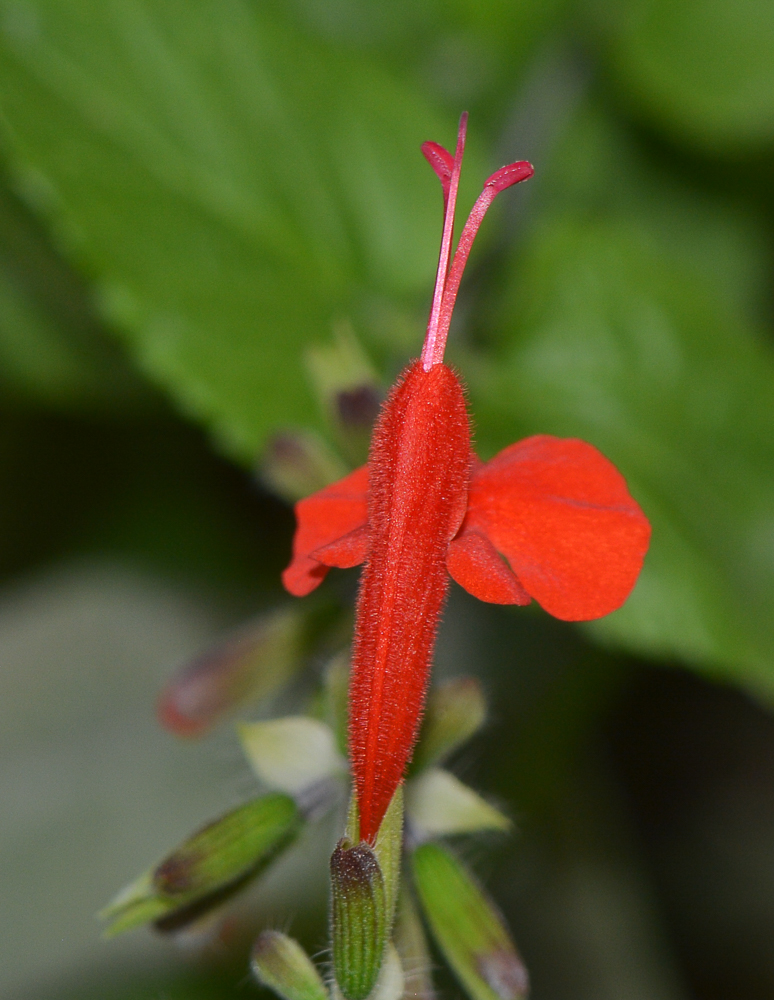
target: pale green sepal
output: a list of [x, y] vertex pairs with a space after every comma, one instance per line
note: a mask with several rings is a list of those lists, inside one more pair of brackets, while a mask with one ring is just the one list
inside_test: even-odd
[[526, 970], [496, 907], [457, 858], [440, 844], [428, 843], [416, 849], [412, 856], [412, 869], [421, 904], [436, 943], [472, 1000], [522, 1000], [528, 993], [528, 978]]
[[[374, 851], [379, 863], [385, 884], [388, 910], [388, 927], [392, 924], [399, 891], [403, 840], [404, 794], [402, 784], [398, 786], [380, 826], [374, 845]], [[349, 804], [344, 838], [352, 845], [360, 840], [359, 812], [356, 794], [353, 789]]]
[[409, 771], [409, 776], [416, 775], [419, 771], [440, 762], [465, 742], [482, 726], [486, 719], [486, 702], [479, 682], [474, 677], [461, 677], [431, 688], [428, 696], [425, 714], [418, 742]]
[[411, 890], [404, 880], [401, 886], [397, 908], [397, 914], [393, 934], [393, 940], [401, 962], [405, 979], [406, 996], [418, 1000], [437, 1000], [432, 979], [432, 961], [426, 936]]
[[401, 783], [394, 794], [377, 834], [374, 849], [384, 879], [387, 911], [387, 927], [391, 928], [394, 917], [400, 885], [403, 839], [404, 799], [403, 786]]
[[254, 772], [265, 785], [295, 796], [323, 780], [346, 773], [346, 762], [338, 750], [334, 733], [326, 723], [304, 716], [293, 716], [281, 719], [238, 725], [238, 732], [245, 753]]
[[349, 802], [346, 821], [345, 834], [345, 838], [351, 843], [357, 843], [360, 839], [360, 826], [359, 811], [356, 794], [353, 789]]
[[110, 938], [165, 915], [172, 907], [169, 901], [156, 897], [153, 883], [153, 871], [148, 871], [120, 891], [109, 904], [98, 913], [98, 919], [111, 922], [103, 933], [103, 937]]
[[261, 933], [255, 943], [252, 954], [251, 965], [255, 977], [262, 985], [272, 990], [285, 1000], [328, 1000], [328, 995], [323, 982], [314, 964], [299, 943], [283, 933], [273, 930], [266, 930]]
[[448, 771], [434, 767], [426, 770], [406, 785], [406, 816], [411, 825], [412, 837], [420, 841], [436, 836], [470, 833], [488, 830], [508, 830], [511, 824], [509, 819]]
[[331, 856], [331, 933], [334, 975], [345, 1000], [365, 1000], [374, 988], [380, 971], [388, 935], [387, 906], [384, 879], [374, 850], [365, 841], [353, 846], [348, 840], [342, 839]]
[[386, 948], [377, 982], [367, 1000], [401, 1000], [405, 991], [405, 979], [402, 964], [398, 953], [391, 941]]

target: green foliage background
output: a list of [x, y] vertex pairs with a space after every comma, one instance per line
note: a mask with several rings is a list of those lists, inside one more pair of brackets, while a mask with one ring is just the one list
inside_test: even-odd
[[[417, 148], [428, 137], [450, 146], [462, 107], [472, 113], [461, 201], [466, 209], [485, 174], [509, 159], [530, 158], [537, 169], [534, 182], [506, 195], [483, 229], [463, 292], [450, 352], [468, 382], [479, 448], [486, 455], [525, 434], [545, 432], [586, 438], [614, 459], [653, 523], [653, 544], [640, 582], [625, 608], [570, 640], [544, 637], [554, 627], [528, 614], [517, 635], [524, 645], [518, 697], [540, 704], [511, 748], [498, 736], [478, 765], [485, 784], [555, 832], [573, 809], [566, 789], [601, 783], [595, 765], [577, 784], [566, 777], [578, 745], [566, 734], [593, 732], [617, 693], [650, 665], [675, 664], [738, 687], [769, 709], [774, 698], [774, 368], [771, 265], [774, 128], [774, 5], [763, 0], [593, 0], [470, 0], [373, 3], [357, 0], [0, 0], [0, 106], [4, 173], [0, 195], [0, 459], [1, 565], [6, 579], [66, 557], [107, 552], [222, 595], [240, 609], [275, 601], [292, 522], [280, 504], [251, 492], [240, 472], [255, 469], [269, 434], [290, 427], [331, 433], [310, 381], [304, 351], [329, 341], [334, 323], [348, 320], [387, 384], [421, 344], [440, 232], [440, 194]], [[499, 693], [512, 694], [510, 653], [493, 655], [490, 682]], [[487, 612], [463, 611], [478, 636], [483, 616], [502, 647], [516, 637]], [[607, 813], [590, 791], [575, 812], [605, 827]], [[546, 682], [530, 659], [545, 659], [554, 694], [542, 697]], [[539, 978], [535, 996], [565, 995]]]

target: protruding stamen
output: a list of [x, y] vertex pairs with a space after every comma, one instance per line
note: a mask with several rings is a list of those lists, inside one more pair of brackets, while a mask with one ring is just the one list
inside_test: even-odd
[[456, 150], [453, 162], [445, 211], [444, 225], [432, 307], [421, 359], [423, 368], [427, 371], [435, 364], [442, 360], [445, 344], [445, 334], [439, 343], [439, 320], [449, 268], [457, 193], [465, 142], [468, 114], [464, 111], [460, 120]]
[[456, 202], [467, 123], [467, 113], [463, 113], [460, 122], [456, 151], [453, 159], [449, 152], [437, 143], [425, 142], [421, 150], [442, 183], [445, 207], [443, 234], [432, 306], [421, 359], [424, 370], [428, 371], [433, 365], [442, 362], [453, 310], [461, 280], [473, 242], [485, 214], [499, 192], [534, 175], [532, 165], [523, 160], [502, 167], [489, 177], [467, 220], [459, 241], [450, 267], [451, 250]]
[[446, 340], [459, 287], [472, 245], [484, 216], [498, 193], [515, 184], [530, 177], [535, 173], [532, 165], [526, 161], [519, 161], [499, 169], [487, 181], [469, 216], [459, 240], [445, 285], [442, 303], [438, 321], [438, 341]]
[[426, 159], [438, 177], [442, 185], [444, 200], [444, 212], [447, 206], [451, 179], [454, 166], [454, 158], [445, 148], [436, 143], [429, 141], [422, 144], [421, 150]]

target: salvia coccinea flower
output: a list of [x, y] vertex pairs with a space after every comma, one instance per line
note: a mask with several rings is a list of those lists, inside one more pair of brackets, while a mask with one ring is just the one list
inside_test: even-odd
[[385, 401], [374, 428], [367, 465], [297, 503], [293, 559], [282, 575], [287, 591], [301, 597], [319, 585], [331, 567], [349, 568], [364, 562], [357, 603], [349, 699], [349, 747], [360, 819], [360, 838], [371, 843], [408, 763], [417, 734], [438, 622], [448, 587], [448, 575], [474, 596], [491, 603], [526, 605], [534, 598], [551, 615], [569, 622], [599, 618], [620, 607], [634, 586], [649, 542], [650, 524], [628, 491], [624, 478], [598, 450], [581, 440], [538, 435], [513, 444], [484, 464], [472, 451], [465, 392], [456, 373], [442, 362], [458, 286], [478, 227], [497, 193], [533, 175], [532, 165], [520, 161], [501, 168], [488, 179], [464, 227], [452, 260], [453, 225], [467, 120], [463, 114], [454, 157], [436, 143], [425, 143], [422, 151], [443, 184], [445, 216], [436, 284], [422, 356], [404, 370]]

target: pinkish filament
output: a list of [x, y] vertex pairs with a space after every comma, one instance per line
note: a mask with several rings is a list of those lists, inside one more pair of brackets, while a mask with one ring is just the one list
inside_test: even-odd
[[431, 312], [421, 358], [423, 367], [427, 371], [435, 364], [442, 361], [445, 347], [446, 333], [441, 336], [439, 328], [439, 319], [450, 262], [457, 193], [464, 149], [468, 116], [467, 112], [463, 112], [460, 121], [456, 149], [446, 205], [443, 232], [439, 260]]
[[433, 365], [442, 362], [453, 310], [462, 277], [474, 240], [485, 214], [499, 192], [533, 175], [533, 168], [527, 161], [520, 161], [501, 168], [488, 179], [465, 224], [450, 267], [449, 263], [453, 234], [454, 218], [467, 122], [467, 112], [461, 117], [456, 151], [450, 181], [446, 181], [445, 170], [448, 161], [439, 154], [447, 152], [434, 144], [425, 144], [429, 149], [423, 151], [441, 180], [444, 189], [445, 207], [444, 226], [432, 307], [421, 359], [424, 370], [429, 370]]

